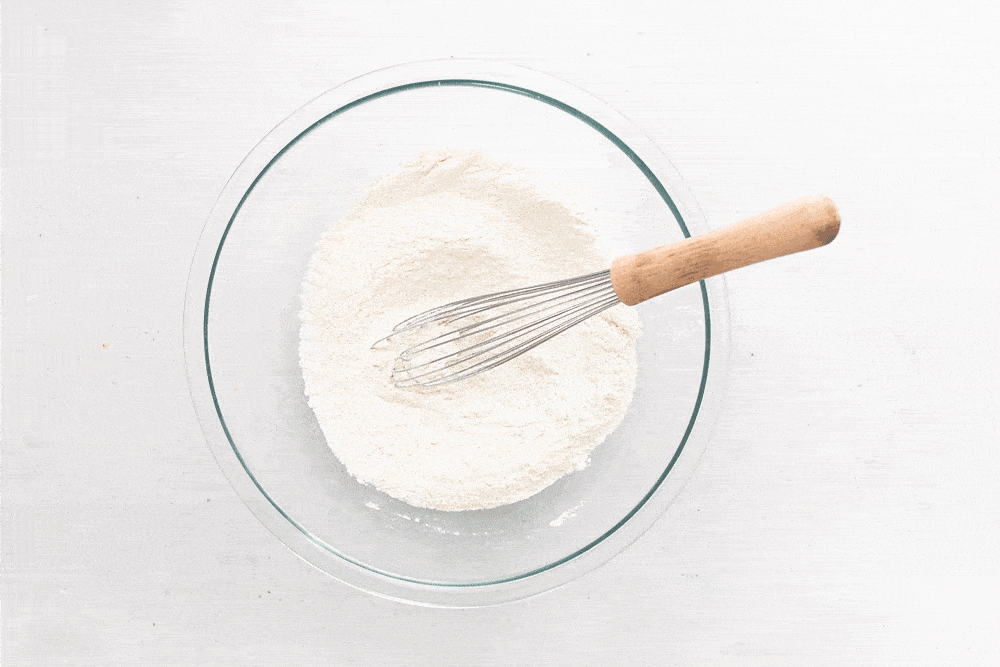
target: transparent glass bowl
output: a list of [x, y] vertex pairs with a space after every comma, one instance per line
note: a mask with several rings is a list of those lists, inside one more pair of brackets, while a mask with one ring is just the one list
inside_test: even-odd
[[639, 306], [645, 329], [639, 344], [639, 376], [634, 399], [622, 424], [592, 454], [592, 463], [525, 501], [490, 510], [447, 512], [415, 508], [352, 479], [330, 450], [306, 399], [298, 361], [300, 284], [320, 234], [344, 215], [370, 183], [429, 148], [477, 148], [533, 166], [573, 186], [602, 221], [601, 236], [619, 255], [654, 247], [708, 231], [697, 206], [668, 160], [640, 131], [604, 103], [560, 80], [512, 64], [449, 60], [396, 66], [351, 80], [300, 108], [265, 137], [233, 174], [210, 215], [193, 260], [185, 307], [185, 354], [194, 406], [214, 455], [236, 491], [265, 526], [302, 558], [345, 583], [385, 597], [426, 605], [481, 606], [529, 596], [563, 584], [606, 561], [645, 531], [674, 498], [705, 448], [726, 374], [728, 323], [723, 279], [692, 285]]

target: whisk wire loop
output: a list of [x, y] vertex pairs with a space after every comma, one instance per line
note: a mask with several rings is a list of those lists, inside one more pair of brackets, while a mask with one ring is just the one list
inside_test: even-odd
[[620, 302], [611, 284], [609, 270], [573, 278], [465, 299], [432, 309], [401, 322], [385, 340], [406, 332], [429, 326], [444, 326], [446, 331], [408, 348], [397, 357], [392, 377], [395, 386], [436, 386], [461, 380], [491, 369], [532, 349], [536, 346]]

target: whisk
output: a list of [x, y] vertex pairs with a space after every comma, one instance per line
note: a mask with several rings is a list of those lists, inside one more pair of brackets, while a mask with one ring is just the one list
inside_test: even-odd
[[616, 259], [608, 270], [567, 279], [460, 300], [427, 311], [400, 322], [384, 340], [425, 327], [429, 329], [426, 339], [404, 350], [396, 359], [391, 379], [397, 387], [445, 385], [483, 373], [517, 357], [583, 321], [620, 303], [630, 306], [703, 279], [755, 263], [829, 244], [839, 232], [840, 218], [833, 201], [820, 195], [802, 198], [708, 234]]

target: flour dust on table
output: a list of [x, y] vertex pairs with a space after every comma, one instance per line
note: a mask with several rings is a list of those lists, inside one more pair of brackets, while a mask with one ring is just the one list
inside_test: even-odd
[[566, 474], [586, 466], [591, 452], [623, 419], [635, 389], [640, 320], [635, 310], [619, 304], [501, 366], [467, 380], [436, 387], [397, 388], [390, 380], [395, 359], [407, 341], [372, 348], [395, 324], [423, 310], [462, 298], [607, 269], [613, 258], [600, 243], [596, 228], [571, 191], [524, 166], [473, 150], [436, 150], [425, 153], [373, 183], [348, 214], [325, 231], [310, 262], [302, 288], [300, 359], [307, 397], [330, 447], [352, 476], [414, 506], [452, 511], [490, 508], [529, 498]]

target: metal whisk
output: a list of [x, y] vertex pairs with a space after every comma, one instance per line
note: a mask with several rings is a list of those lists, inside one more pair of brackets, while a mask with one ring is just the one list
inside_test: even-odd
[[422, 313], [397, 324], [392, 333], [374, 345], [404, 333], [428, 327], [428, 338], [402, 352], [396, 359], [391, 378], [397, 387], [442, 385], [472, 377], [503, 364], [585, 320], [621, 302], [631, 306], [677, 288], [739, 267], [828, 244], [839, 232], [840, 217], [832, 201], [825, 197], [806, 197], [708, 234], [614, 260], [609, 270], [543, 284], [464, 299]]

